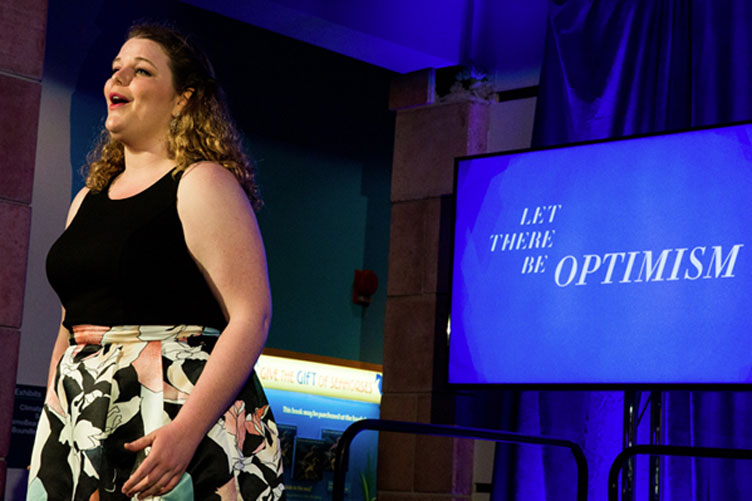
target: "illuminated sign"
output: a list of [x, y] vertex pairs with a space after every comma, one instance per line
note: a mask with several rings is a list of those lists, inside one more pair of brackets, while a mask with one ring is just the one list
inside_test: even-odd
[[452, 383], [539, 384], [723, 384], [752, 382], [752, 358], [743, 347], [749, 344], [752, 290], [752, 124], [462, 159], [457, 164], [449, 376]]
[[264, 387], [268, 389], [299, 392], [315, 395], [324, 396], [375, 403], [380, 403], [381, 397], [381, 373], [374, 371], [281, 357], [262, 354], [256, 364], [255, 369]]

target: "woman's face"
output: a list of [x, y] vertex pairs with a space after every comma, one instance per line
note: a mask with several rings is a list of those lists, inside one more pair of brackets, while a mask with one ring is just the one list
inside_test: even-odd
[[168, 56], [159, 44], [151, 40], [140, 38], [134, 38], [125, 42], [112, 65], [112, 75], [105, 83], [104, 92], [108, 108], [108, 113], [105, 126], [115, 139], [130, 147], [138, 149], [146, 149], [165, 141], [172, 116], [178, 113], [183, 104], [173, 87], [172, 74], [168, 62]]

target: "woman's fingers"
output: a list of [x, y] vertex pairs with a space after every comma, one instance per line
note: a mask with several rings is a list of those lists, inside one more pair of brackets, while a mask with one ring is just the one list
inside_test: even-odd
[[162, 477], [162, 474], [155, 470], [154, 460], [149, 455], [141, 464], [140, 464], [136, 470], [124, 484], [122, 490], [123, 493], [130, 496], [142, 492], [152, 486], [154, 481], [152, 479], [158, 479]]
[[172, 488], [170, 485], [173, 479], [173, 476], [169, 474], [165, 474], [158, 480], [152, 483], [150, 487], [144, 489], [144, 491], [139, 494], [139, 498], [141, 499], [166, 493]]
[[195, 446], [187, 445], [180, 440], [180, 430], [170, 423], [158, 429], [153, 432], [126, 445], [126, 449], [130, 451], [136, 451], [149, 448], [146, 457], [123, 486], [122, 492], [129, 496], [138, 495], [139, 499], [162, 494], [174, 488], [179, 482], [195, 450]]
[[136, 494], [141, 498], [143, 493], [153, 485], [148, 475], [137, 482], [130, 487], [128, 487], [126, 483], [123, 488], [123, 493], [128, 496], [132, 496]]
[[141, 450], [148, 446], [152, 445], [154, 438], [154, 433], [152, 432], [132, 442], [126, 443], [125, 442], [124, 446], [128, 451], [135, 452]]
[[[151, 473], [153, 460], [149, 456], [140, 464], [136, 470], [124, 484], [122, 490], [123, 493], [130, 496], [141, 491], [145, 487], [151, 485], [149, 481], [149, 474]], [[124, 444], [125, 449], [134, 452], [139, 451], [151, 445], [154, 439], [153, 432], [132, 442]]]
[[175, 475], [169, 472], [160, 475], [152, 470], [151, 472], [138, 481], [131, 487], [124, 486], [123, 493], [129, 496], [138, 495], [139, 499], [166, 493], [178, 484], [175, 480]]

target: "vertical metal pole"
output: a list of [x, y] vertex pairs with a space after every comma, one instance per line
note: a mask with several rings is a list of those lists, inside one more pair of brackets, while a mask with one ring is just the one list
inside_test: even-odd
[[[657, 391], [653, 391], [650, 395], [650, 405], [651, 409], [650, 416], [650, 445], [663, 445], [663, 392]], [[650, 482], [650, 490], [648, 498], [649, 501], [660, 501], [661, 495], [660, 487], [661, 471], [661, 464], [662, 458], [659, 456], [650, 456], [649, 462]]]
[[[636, 445], [637, 435], [637, 416], [639, 404], [640, 393], [632, 390], [626, 390], [624, 396], [623, 449]], [[630, 457], [627, 461], [622, 472], [622, 478], [621, 497], [622, 501], [634, 501], [635, 497], [634, 487], [635, 481], [635, 457]]]

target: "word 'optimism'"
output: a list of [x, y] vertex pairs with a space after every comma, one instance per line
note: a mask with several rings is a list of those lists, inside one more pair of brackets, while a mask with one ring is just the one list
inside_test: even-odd
[[692, 249], [686, 248], [663, 249], [655, 259], [652, 251], [611, 252], [602, 255], [586, 254], [582, 256], [582, 262], [572, 255], [565, 256], [557, 264], [554, 275], [554, 280], [559, 287], [565, 287], [573, 283], [577, 286], [586, 285], [590, 279], [596, 278], [600, 284], [654, 282], [723, 278], [733, 278], [738, 255], [743, 244], [732, 245], [731, 250], [724, 256], [722, 246], [697, 246]]

